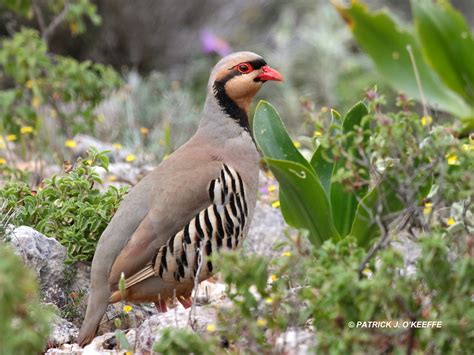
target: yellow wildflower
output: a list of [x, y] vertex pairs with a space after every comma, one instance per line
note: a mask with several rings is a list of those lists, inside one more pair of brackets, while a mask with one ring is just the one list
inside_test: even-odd
[[69, 139], [67, 141], [66, 139], [64, 146], [65, 144], [65, 147], [71, 148], [75, 148], [77, 145], [76, 141]]
[[330, 111], [329, 110], [329, 108], [325, 106], [323, 106], [320, 111], [323, 113]]
[[426, 202], [424, 206], [423, 212], [424, 214], [428, 214], [431, 213], [432, 209], [432, 203], [430, 202]]
[[295, 140], [294, 139], [293, 143], [296, 148], [300, 148], [301, 147], [301, 143], [299, 141]]
[[268, 187], [268, 191], [271, 192], [275, 191], [277, 188], [277, 186], [275, 185], [269, 185]]
[[111, 175], [108, 177], [108, 181], [112, 182], [117, 181], [117, 176], [113, 175]]
[[103, 113], [101, 113], [97, 115], [96, 118], [98, 122], [104, 122], [106, 117], [105, 116]]
[[280, 201], [276, 201], [272, 203], [272, 207], [275, 208], [279, 208], [280, 206]]
[[469, 151], [473, 151], [474, 149], [474, 144], [472, 143], [468, 144], [463, 144], [462, 146], [462, 150], [467, 152]]
[[134, 154], [130, 154], [126, 156], [125, 160], [128, 162], [132, 162], [136, 160], [136, 156]]
[[289, 251], [285, 251], [287, 252], [283, 252], [281, 255], [285, 257], [289, 257], [293, 254]]
[[123, 311], [128, 314], [131, 310], [132, 312], [133, 307], [130, 305], [124, 305], [123, 307]]
[[322, 136], [324, 134], [320, 131], [316, 130], [313, 132], [313, 137], [316, 137], [317, 138]]
[[212, 333], [213, 332], [217, 331], [216, 330], [216, 326], [213, 324], [208, 324], [207, 327], [207, 331]]
[[0, 165], [2, 165], [6, 164], [6, 159], [2, 157], [0, 157]]
[[37, 96], [34, 96], [31, 102], [31, 104], [34, 108], [38, 109], [42, 102], [41, 97]]
[[26, 127], [21, 127], [20, 130], [21, 133], [24, 134], [32, 133], [34, 131], [33, 127], [29, 126], [24, 126]]
[[256, 322], [259, 327], [265, 327], [267, 325], [267, 321], [266, 320], [262, 318], [258, 318]]
[[167, 154], [164, 155], [162, 160], [164, 160], [168, 159], [169, 155]]
[[268, 296], [265, 300], [265, 303], [270, 304], [274, 303], [273, 302], [273, 298], [269, 297]]
[[79, 27], [77, 23], [75, 22], [71, 22], [69, 26], [70, 32], [73, 34], [77, 34], [78, 32]]
[[455, 219], [451, 217], [447, 220], [447, 225], [450, 226], [454, 224], [455, 223]]
[[270, 278], [272, 282], [274, 282], [278, 279], [276, 275], [272, 274], [271, 274]]
[[4, 141], [3, 137], [0, 136], [0, 149], [5, 149], [6, 147], [5, 141]]
[[422, 116], [421, 121], [422, 125], [425, 126], [430, 125], [432, 122], [432, 117], [429, 115], [424, 115], [426, 116]]
[[119, 143], [113, 143], [112, 146], [114, 149], [118, 150], [122, 149], [122, 145]]
[[447, 158], [448, 165], [458, 165], [459, 163], [457, 155], [453, 153], [446, 155], [446, 160]]
[[31, 80], [29, 80], [25, 83], [25, 87], [29, 89], [30, 89], [32, 88], [34, 83], [33, 80], [29, 79]]
[[148, 136], [149, 130], [149, 129], [145, 127], [141, 127], [140, 130], [140, 132], [141, 134], [146, 136], [147, 134]]
[[17, 139], [17, 135], [13, 134], [10, 134], [6, 136], [6, 140], [10, 142], [16, 141]]

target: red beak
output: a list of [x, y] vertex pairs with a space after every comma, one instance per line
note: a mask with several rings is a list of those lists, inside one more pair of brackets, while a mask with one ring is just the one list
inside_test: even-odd
[[267, 65], [266, 65], [261, 68], [263, 72], [256, 77], [258, 79], [261, 81], [283, 81], [283, 78], [281, 74], [276, 70]]

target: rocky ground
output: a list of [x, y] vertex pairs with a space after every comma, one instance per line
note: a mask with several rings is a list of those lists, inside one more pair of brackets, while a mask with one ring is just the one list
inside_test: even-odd
[[[158, 314], [153, 304], [131, 305], [131, 309], [126, 308], [127, 313], [124, 317], [124, 304], [120, 303], [109, 306], [99, 329], [99, 334], [92, 343], [83, 349], [74, 343], [85, 311], [89, 286], [90, 265], [86, 263], [77, 263], [73, 265], [65, 265], [66, 249], [53, 238], [49, 238], [29, 227], [23, 226], [16, 228], [10, 227], [9, 238], [17, 253], [37, 274], [40, 285], [43, 302], [56, 309], [57, 316], [49, 338], [47, 354], [120, 354], [125, 352], [117, 349], [114, 320], [119, 316], [127, 339], [137, 354], [149, 354], [154, 342], [159, 338], [161, 330], [167, 327], [188, 327], [192, 320], [194, 330], [200, 333], [207, 331], [207, 326], [216, 322], [216, 308], [230, 305], [224, 293], [225, 286], [219, 281], [218, 276], [202, 283], [195, 297], [196, 304], [192, 317], [190, 313], [191, 309], [185, 309], [179, 304], [168, 312], [163, 314]], [[247, 239], [244, 244], [244, 249], [250, 253], [256, 253], [273, 257], [281, 254], [281, 250], [276, 251], [271, 247], [284, 239], [286, 226], [277, 205], [278, 193], [275, 181], [270, 177], [262, 173], [259, 197], [252, 225]], [[303, 353], [313, 337], [303, 331], [290, 331], [278, 340], [282, 351], [289, 353]], [[141, 170], [130, 174], [130, 170], [116, 165], [121, 163], [112, 163], [108, 175], [113, 174], [133, 183]]]

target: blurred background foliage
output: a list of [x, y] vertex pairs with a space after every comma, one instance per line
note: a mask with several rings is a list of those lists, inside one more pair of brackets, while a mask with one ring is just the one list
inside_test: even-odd
[[[96, 1], [84, 0], [2, 0], [0, 4], [0, 35], [3, 39], [0, 60], [3, 69], [0, 76], [3, 140], [14, 139], [19, 142], [25, 134], [30, 145], [39, 140], [47, 144], [35, 144], [39, 151], [47, 147], [56, 154], [41, 157], [58, 161], [73, 157], [63, 142], [80, 132], [96, 135], [101, 140], [131, 147], [135, 153], [145, 152], [158, 161], [184, 142], [194, 132], [205, 95], [204, 89], [210, 69], [219, 56], [233, 50], [254, 50], [285, 75], [285, 86], [269, 85], [257, 98], [271, 97], [292, 132], [296, 135], [309, 133], [307, 125], [301, 119], [306, 107], [336, 107], [343, 113], [370, 88], [377, 84], [380, 91], [389, 95], [392, 91], [366, 55], [360, 52], [349, 30], [330, 1], [322, 0], [313, 1], [301, 0], [291, 2], [262, 0], [254, 1], [140, 1], [136, 3], [111, 0]], [[387, 7], [404, 22], [410, 18], [409, 1], [367, 1], [372, 8]], [[454, 5], [469, 16], [472, 10], [468, 0], [455, 0]], [[107, 93], [119, 87], [120, 80], [111, 67], [124, 78], [125, 85], [112, 97]], [[14, 67], [23, 69], [11, 73]]]

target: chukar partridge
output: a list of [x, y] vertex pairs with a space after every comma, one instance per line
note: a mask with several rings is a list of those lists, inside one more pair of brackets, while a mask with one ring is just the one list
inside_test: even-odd
[[[92, 340], [108, 304], [124, 300], [131, 302], [154, 302], [158, 309], [164, 312], [168, 301], [175, 296], [186, 308], [192, 303], [190, 298], [196, 277], [199, 281], [207, 279], [215, 270], [207, 257], [220, 249], [233, 249], [241, 244], [248, 231], [256, 202], [259, 155], [250, 132], [248, 116], [249, 107], [254, 96], [267, 80], [281, 81], [282, 77], [278, 71], [269, 67], [261, 56], [251, 52], [240, 52], [231, 54], [220, 60], [212, 70], [208, 85], [208, 92], [199, 127], [191, 139], [130, 190], [98, 242], [91, 269], [91, 286], [86, 315], [77, 341], [83, 346]], [[123, 294], [117, 289], [122, 272], [126, 280]]]

